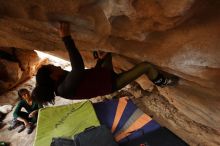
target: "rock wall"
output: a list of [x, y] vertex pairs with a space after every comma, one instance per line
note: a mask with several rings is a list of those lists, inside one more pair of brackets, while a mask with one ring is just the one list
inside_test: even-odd
[[11, 89], [17, 85], [28, 79], [35, 74], [37, 67], [39, 64], [40, 60], [35, 52], [31, 50], [26, 50], [14, 48], [7, 48], [1, 47], [0, 50], [0, 94]]
[[[181, 78], [179, 86], [171, 88], [157, 88], [158, 92], [164, 97], [184, 115], [193, 121], [197, 123], [210, 128], [220, 133], [220, 85], [219, 87], [220, 78], [220, 4], [219, 0], [136, 0], [69, 0], [62, 1], [60, 0], [50, 0], [46, 1], [42, 0], [35, 1], [31, 0], [10, 0], [8, 1], [0, 1], [0, 46], [5, 47], [13, 47], [31, 50], [40, 50], [45, 51], [67, 58], [67, 54], [64, 53], [64, 47], [57, 33], [58, 21], [67, 21], [71, 22], [71, 30], [77, 46], [81, 51], [86, 62], [87, 66], [92, 66], [94, 62], [91, 51], [96, 50], [100, 50], [113, 53], [114, 66], [117, 71], [128, 70], [134, 65], [142, 61], [147, 61], [153, 64], [162, 70], [178, 76]], [[154, 86], [146, 77], [142, 77], [139, 82], [144, 89], [154, 92]], [[170, 124], [165, 123], [167, 127], [185, 128], [174, 124]], [[6, 75], [5, 71], [0, 71], [2, 76]], [[16, 64], [12, 65], [16, 68]]]

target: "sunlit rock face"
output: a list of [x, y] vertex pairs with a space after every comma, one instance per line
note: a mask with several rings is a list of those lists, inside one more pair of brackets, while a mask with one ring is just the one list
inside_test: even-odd
[[[94, 66], [94, 61], [92, 57], [92, 50], [100, 50], [108, 52], [113, 52], [113, 60], [116, 71], [127, 70], [136, 64], [142, 61], [148, 61], [155, 65], [162, 70], [178, 76], [182, 79], [177, 87], [162, 88], [158, 88], [160, 95], [162, 95], [183, 114], [193, 121], [198, 123], [215, 131], [215, 134], [220, 132], [220, 62], [220, 4], [219, 0], [122, 0], [68, 0], [62, 1], [58, 0], [48, 1], [41, 0], [37, 1], [31, 0], [27, 1], [23, 0], [0, 1], [0, 46], [21, 48], [31, 50], [40, 50], [49, 52], [58, 56], [67, 58], [64, 47], [57, 31], [58, 25], [58, 21], [67, 21], [71, 22], [71, 30], [77, 46], [82, 53], [88, 67]], [[152, 84], [146, 77], [139, 80], [139, 82], [144, 89], [154, 92]], [[184, 126], [180, 126], [174, 123], [166, 125], [172, 127], [177, 127], [184, 132]], [[191, 140], [187, 139], [188, 142], [193, 141], [196, 143], [196, 133]], [[6, 71], [1, 71], [1, 75], [5, 76]], [[10, 64], [15, 68], [20, 68], [15, 64]], [[213, 144], [220, 144], [219, 140]], [[18, 69], [16, 74], [20, 74]], [[209, 136], [209, 142], [212, 136]]]
[[26, 50], [14, 48], [7, 48], [1, 47], [0, 50], [0, 93], [2, 93], [10, 89], [11, 89], [20, 83], [26, 80], [32, 76], [36, 71], [36, 69], [40, 60], [35, 52], [31, 50]]

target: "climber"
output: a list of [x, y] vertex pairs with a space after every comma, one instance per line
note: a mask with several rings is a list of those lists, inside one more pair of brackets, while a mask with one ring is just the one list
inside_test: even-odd
[[[37, 121], [37, 117], [38, 111], [41, 107], [42, 108], [41, 104], [36, 103], [32, 101], [30, 94], [30, 92], [26, 89], [21, 89], [18, 91], [18, 95], [21, 99], [18, 103], [14, 111], [13, 115], [14, 119], [13, 119], [11, 124], [9, 128], [7, 129], [10, 130], [14, 129], [18, 126], [21, 125], [18, 131], [18, 133], [22, 132], [26, 127], [27, 129], [27, 134], [29, 134], [33, 131], [34, 127], [34, 125]], [[26, 111], [27, 112], [23, 111], [22, 110], [23, 107]]]
[[112, 60], [112, 55], [109, 53], [102, 58], [98, 59], [96, 67], [89, 69], [85, 69], [83, 60], [71, 37], [70, 32], [70, 27], [69, 23], [65, 22], [60, 22], [60, 34], [68, 52], [72, 68], [71, 72], [64, 71], [59, 67], [51, 65], [43, 65], [38, 71], [36, 75], [36, 86], [32, 93], [32, 99], [39, 103], [53, 103], [55, 95], [58, 96], [69, 99], [87, 99], [98, 96], [109, 94], [122, 88], [128, 84], [136, 79], [143, 74], [146, 74], [151, 81], [155, 84], [161, 86], [174, 84], [173, 80], [166, 78], [155, 69], [151, 64], [144, 62], [137, 65], [131, 69], [127, 71], [117, 74], [113, 71]]

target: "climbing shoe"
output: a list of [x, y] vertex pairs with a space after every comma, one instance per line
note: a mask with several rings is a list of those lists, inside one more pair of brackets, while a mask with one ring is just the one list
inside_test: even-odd
[[23, 123], [15, 119], [13, 119], [10, 123], [10, 125], [8, 129], [10, 131], [16, 128], [22, 124]]
[[27, 134], [31, 134], [33, 131], [35, 127], [34, 128], [34, 124], [33, 126], [32, 123], [30, 127], [27, 127]]
[[19, 127], [18, 132], [19, 133], [21, 132], [26, 128], [24, 124], [23, 124]]
[[179, 78], [180, 77], [174, 76], [169, 76], [165, 77], [164, 75], [160, 74], [159, 74], [157, 78], [154, 80], [153, 81], [154, 84], [161, 87], [170, 86], [174, 86], [178, 84]]

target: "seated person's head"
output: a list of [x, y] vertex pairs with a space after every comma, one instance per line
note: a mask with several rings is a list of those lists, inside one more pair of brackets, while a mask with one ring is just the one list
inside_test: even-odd
[[55, 95], [54, 93], [56, 89], [56, 81], [58, 81], [60, 77], [63, 73], [63, 70], [59, 67], [52, 65], [43, 65], [38, 71], [36, 75], [36, 86], [34, 90], [32, 92], [31, 99], [32, 97], [33, 101], [43, 104], [50, 102], [52, 103], [54, 100]]
[[30, 93], [27, 89], [23, 88], [18, 91], [18, 96], [22, 99], [27, 100], [25, 101], [30, 101], [31, 100], [30, 95]]

